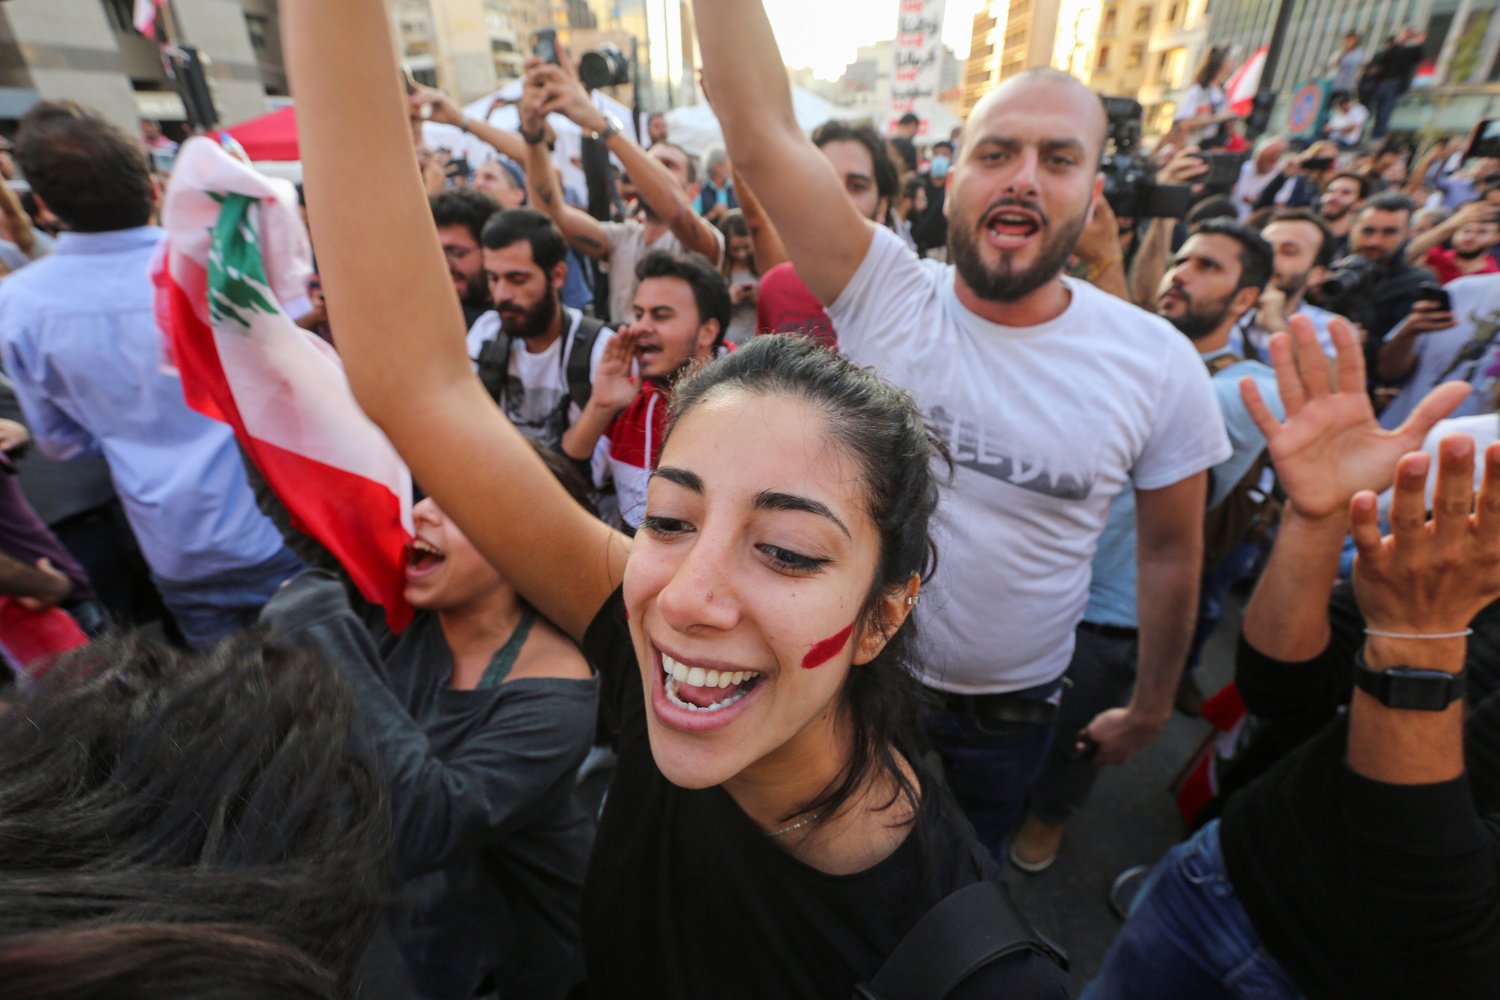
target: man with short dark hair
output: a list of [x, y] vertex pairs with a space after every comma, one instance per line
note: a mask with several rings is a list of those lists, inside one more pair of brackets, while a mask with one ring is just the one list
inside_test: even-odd
[[1350, 252], [1366, 260], [1368, 272], [1353, 290], [1334, 299], [1322, 294], [1319, 303], [1340, 312], [1364, 328], [1366, 335], [1365, 348], [1371, 372], [1377, 371], [1376, 359], [1386, 334], [1407, 316], [1418, 299], [1421, 283], [1435, 280], [1431, 272], [1408, 261], [1405, 252], [1411, 217], [1416, 207], [1409, 198], [1396, 192], [1386, 192], [1369, 199], [1357, 213], [1351, 233]]
[[1321, 347], [1330, 358], [1336, 355], [1328, 324], [1337, 315], [1305, 301], [1305, 292], [1322, 281], [1331, 262], [1333, 237], [1320, 217], [1306, 209], [1283, 209], [1276, 212], [1260, 232], [1274, 251], [1273, 278], [1266, 284], [1257, 308], [1246, 313], [1231, 336], [1230, 347], [1243, 357], [1268, 361], [1268, 344], [1271, 334], [1289, 329], [1288, 321], [1292, 315], [1301, 314], [1311, 319]]
[[[1166, 322], [1061, 272], [1102, 195], [1107, 119], [1099, 97], [1065, 72], [1036, 68], [1009, 78], [983, 97], [968, 117], [948, 186], [950, 265], [922, 259], [838, 196], [839, 177], [797, 127], [784, 67], [762, 5], [748, 0], [695, 0], [706, 77], [732, 160], [765, 207], [797, 271], [837, 324], [841, 351], [904, 385], [951, 451], [957, 472], [943, 498], [941, 560], [916, 614], [926, 637], [919, 668], [937, 703], [927, 718], [952, 789], [997, 862], [1045, 760], [1055, 709], [1088, 593], [1089, 561], [1115, 495], [1134, 488], [1139, 508], [1139, 574], [1142, 593], [1142, 674], [1167, 683], [1139, 684], [1131, 707], [1104, 714], [1087, 726], [1104, 762], [1126, 761], [1155, 738], [1171, 714], [1178, 670], [1187, 652], [1197, 605], [1207, 471], [1232, 453], [1213, 394], [1193, 348]], [[1097, 417], [1082, 424], [1058, 399], [1081, 400]]]
[[919, 130], [920, 118], [911, 111], [902, 115], [892, 130], [889, 142], [899, 155], [904, 173], [917, 170], [918, 154], [913, 141]]
[[[1135, 685], [1157, 683], [1156, 678], [1136, 674], [1139, 627], [1136, 562], [1136, 503], [1128, 489], [1114, 499], [1093, 560], [1088, 604], [1078, 628], [1057, 720], [1058, 736], [1048, 754], [1047, 764], [1030, 797], [1028, 817], [1018, 832], [1010, 859], [1022, 871], [1037, 872], [1049, 867], [1056, 856], [1066, 825], [1083, 803], [1099, 771], [1090, 759], [1080, 758], [1077, 736], [1098, 716], [1128, 703]], [[1282, 415], [1274, 374], [1265, 364], [1244, 359], [1228, 345], [1244, 318], [1253, 313], [1273, 274], [1273, 249], [1255, 229], [1236, 220], [1213, 218], [1197, 226], [1182, 247], [1163, 281], [1157, 311], [1191, 340], [1208, 369], [1233, 449], [1230, 457], [1209, 470], [1208, 510], [1218, 509], [1253, 468], [1266, 445], [1240, 395], [1239, 380], [1253, 377], [1272, 412]], [[1167, 670], [1168, 664], [1148, 663], [1146, 669]], [[1169, 670], [1175, 684], [1178, 663]], [[1212, 596], [1205, 580], [1204, 600]]]
[[591, 462], [595, 484], [601, 487], [613, 480], [622, 522], [631, 531], [639, 527], [645, 508], [647, 483], [657, 463], [669, 416], [674, 382], [692, 365], [709, 361], [721, 347], [733, 310], [725, 276], [699, 254], [675, 255], [653, 250], [638, 263], [633, 324], [621, 329], [601, 361], [587, 406], [564, 439], [564, 452], [579, 463]]
[[669, 125], [664, 112], [654, 112], [647, 119], [648, 148], [656, 144], [668, 141], [669, 137]]
[[1339, 172], [1329, 179], [1318, 203], [1318, 210], [1334, 237], [1331, 253], [1332, 259], [1338, 259], [1347, 253], [1349, 235], [1357, 212], [1372, 192], [1371, 181], [1362, 175], [1350, 172]]
[[468, 349], [486, 389], [520, 430], [550, 448], [564, 447], [565, 435], [588, 402], [593, 378], [613, 332], [599, 321], [561, 303], [560, 292], [567, 274], [567, 244], [549, 218], [525, 207], [502, 212], [491, 219], [481, 235], [483, 268], [495, 310], [483, 316], [468, 333]]
[[165, 233], [149, 225], [157, 195], [143, 149], [134, 138], [75, 102], [42, 102], [22, 122], [15, 153], [36, 197], [69, 226], [53, 253], [0, 284], [0, 335], [5, 363], [33, 436], [44, 452], [57, 460], [102, 453], [160, 594], [188, 641], [204, 645], [253, 622], [265, 601], [301, 567], [270, 520], [258, 510], [232, 429], [187, 407], [180, 379], [162, 363], [163, 334], [156, 322], [150, 267]]
[[1422, 263], [1435, 273], [1439, 282], [1445, 284], [1460, 277], [1500, 271], [1500, 266], [1490, 253], [1500, 242], [1500, 209], [1481, 201], [1471, 201], [1458, 209], [1453, 215], [1411, 241], [1406, 250], [1408, 260]]
[[[881, 225], [887, 225], [890, 206], [896, 195], [901, 173], [889, 154], [887, 144], [869, 123], [852, 124], [833, 118], [814, 129], [811, 139], [839, 176], [846, 196], [862, 216]], [[757, 325], [762, 332], [791, 333], [812, 337], [830, 348], [837, 346], [837, 334], [823, 304], [807, 287], [789, 260], [767, 270], [762, 276], [757, 299]]]
[[483, 266], [480, 238], [486, 223], [501, 207], [488, 193], [471, 186], [466, 186], [444, 191], [430, 196], [429, 201], [446, 263], [463, 311], [466, 329], [472, 328], [477, 319], [491, 308], [488, 285]]

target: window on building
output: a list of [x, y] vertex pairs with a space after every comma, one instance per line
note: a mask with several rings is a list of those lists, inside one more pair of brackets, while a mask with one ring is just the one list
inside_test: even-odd
[[1110, 45], [1099, 46], [1096, 69], [1100, 70], [1104, 70], [1108, 69], [1110, 52]]
[[244, 17], [248, 35], [254, 50], [258, 53], [266, 52], [268, 45], [268, 18], [264, 15], [246, 13]]
[[416, 82], [424, 86], [436, 88], [438, 84], [435, 68], [430, 68], [413, 69], [410, 73]]
[[1142, 43], [1137, 43], [1132, 45], [1128, 52], [1126, 68], [1131, 70], [1138, 69], [1143, 63], [1145, 51], [1145, 45]]
[[133, 0], [105, 0], [104, 6], [114, 28], [118, 31], [133, 32]]
[[1117, 29], [1117, 8], [1111, 7], [1105, 12], [1101, 29], [1101, 34], [1113, 34]]
[[1140, 33], [1149, 30], [1152, 13], [1152, 9], [1148, 5], [1137, 9], [1134, 31]]

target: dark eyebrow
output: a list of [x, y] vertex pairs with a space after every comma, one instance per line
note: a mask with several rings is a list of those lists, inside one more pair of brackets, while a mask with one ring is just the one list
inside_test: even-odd
[[822, 516], [832, 521], [852, 541], [852, 536], [847, 528], [828, 506], [819, 501], [801, 496], [771, 491], [761, 491], [751, 503], [755, 510], [775, 511], [800, 511]]
[[661, 467], [652, 473], [652, 478], [660, 478], [701, 495], [703, 491], [703, 484], [701, 479], [698, 475], [683, 469], [672, 467]]
[[857, 180], [866, 183], [873, 183], [872, 176], [861, 173], [851, 172], [846, 175], [846, 183], [850, 180]]
[[1038, 145], [1043, 152], [1053, 153], [1058, 152], [1074, 152], [1081, 155], [1084, 151], [1084, 146], [1082, 142], [1073, 138], [1055, 138], [1041, 141]]

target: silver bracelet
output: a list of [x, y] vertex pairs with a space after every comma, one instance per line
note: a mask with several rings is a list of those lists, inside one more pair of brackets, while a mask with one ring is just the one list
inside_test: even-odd
[[1466, 637], [1473, 634], [1473, 628], [1467, 628], [1458, 632], [1427, 634], [1403, 633], [1396, 633], [1373, 630], [1366, 628], [1364, 631], [1366, 635], [1383, 638], [1424, 640], [1422, 639], [1445, 639]]

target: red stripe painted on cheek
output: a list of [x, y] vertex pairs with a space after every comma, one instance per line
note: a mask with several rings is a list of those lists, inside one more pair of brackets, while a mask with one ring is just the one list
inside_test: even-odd
[[842, 651], [852, 634], [853, 622], [832, 636], [813, 645], [805, 657], [801, 665], [805, 669], [811, 669], [821, 666]]

